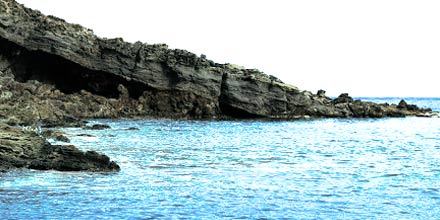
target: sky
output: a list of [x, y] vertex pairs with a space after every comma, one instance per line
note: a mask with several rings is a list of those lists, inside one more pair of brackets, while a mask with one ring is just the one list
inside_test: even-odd
[[356, 97], [440, 97], [440, 93], [437, 88], [440, 71], [440, 1], [436, 0], [411, 1], [407, 0], [241, 0], [76, 0], [17, 0], [28, 7], [39, 10], [47, 15], [53, 15], [94, 30], [98, 36], [109, 38], [120, 37], [129, 42], [141, 41], [145, 43], [166, 43], [171, 48], [184, 49], [199, 55], [204, 54], [209, 59], [219, 63], [230, 63], [261, 71], [279, 78], [286, 83], [314, 92], [320, 89], [327, 90], [327, 95], [336, 96], [344, 92]]

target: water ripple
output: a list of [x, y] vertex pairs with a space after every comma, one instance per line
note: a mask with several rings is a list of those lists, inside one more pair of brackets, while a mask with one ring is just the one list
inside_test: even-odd
[[[146, 121], [99, 121], [110, 124], [113, 129], [100, 131], [86, 131], [96, 138], [86, 140], [76, 135], [85, 131], [77, 129], [65, 129], [74, 143], [86, 150], [98, 150], [109, 155], [122, 165], [122, 172], [111, 174], [41, 172], [21, 170], [0, 174], [0, 218], [5, 219], [101, 219], [116, 218], [139, 219], [392, 219], [435, 219], [440, 217], [438, 206], [440, 202], [440, 120], [434, 119], [405, 118], [399, 119], [363, 120], [333, 119], [287, 122], [240, 121], [228, 122], [150, 120]], [[141, 130], [127, 131], [126, 127], [137, 127]]]

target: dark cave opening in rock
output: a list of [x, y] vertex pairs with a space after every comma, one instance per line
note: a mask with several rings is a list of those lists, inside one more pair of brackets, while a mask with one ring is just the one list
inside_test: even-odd
[[237, 108], [225, 103], [221, 102], [219, 104], [220, 109], [223, 114], [234, 118], [238, 118], [251, 119], [260, 118], [261, 116], [247, 112], [247, 111]]
[[5, 67], [2, 72], [9, 71], [14, 77], [16, 81], [23, 82], [30, 80], [36, 80], [43, 83], [51, 84], [64, 93], [69, 94], [85, 90], [98, 95], [104, 96], [108, 98], [118, 98], [120, 93], [117, 88], [119, 84], [124, 85], [129, 91], [130, 97], [136, 99], [140, 97], [147, 88], [144, 84], [138, 82], [130, 81], [116, 75], [100, 71], [91, 70], [73, 62], [55, 55], [40, 51], [29, 51], [9, 41], [2, 39], [0, 42], [0, 56], [6, 57], [9, 62], [9, 66]]

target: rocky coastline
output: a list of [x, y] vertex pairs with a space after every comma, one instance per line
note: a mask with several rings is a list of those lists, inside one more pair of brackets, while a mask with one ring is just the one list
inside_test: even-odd
[[256, 118], [279, 119], [332, 118], [371, 118], [417, 116], [430, 116], [432, 109], [424, 109], [408, 104], [403, 100], [398, 104], [380, 104], [355, 100], [345, 93], [334, 99], [327, 97], [322, 89], [315, 94], [284, 83], [275, 77], [253, 69], [247, 69], [231, 64], [219, 64], [207, 59], [204, 55], [199, 56], [184, 50], [170, 49], [164, 44], [127, 43], [120, 39], [105, 39], [97, 37], [92, 31], [76, 24], [70, 24], [59, 18], [44, 15], [38, 11], [27, 8], [13, 0], [0, 0], [0, 170], [16, 167], [39, 169], [107, 171], [118, 171], [119, 167], [107, 157], [94, 152], [82, 152], [72, 146], [52, 146], [41, 136], [20, 130], [17, 126], [28, 126], [38, 124], [46, 127], [65, 126], [84, 126], [83, 119], [96, 118], [161, 118], [184, 119], [238, 119]]

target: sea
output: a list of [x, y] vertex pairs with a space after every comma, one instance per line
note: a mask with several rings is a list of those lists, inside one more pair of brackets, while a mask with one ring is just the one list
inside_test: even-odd
[[[108, 155], [122, 167], [120, 172], [108, 173], [41, 171], [19, 169], [0, 174], [0, 219], [351, 219], [440, 219], [440, 118], [407, 117], [403, 118], [363, 119], [322, 119], [287, 121], [247, 120], [216, 121], [168, 120], [95, 120], [89, 123], [109, 124], [111, 129], [97, 131], [78, 128], [61, 128], [75, 145], [84, 150], [95, 150]], [[406, 102], [440, 111], [440, 98], [406, 98]], [[401, 98], [360, 98], [366, 101], [398, 103]]]

